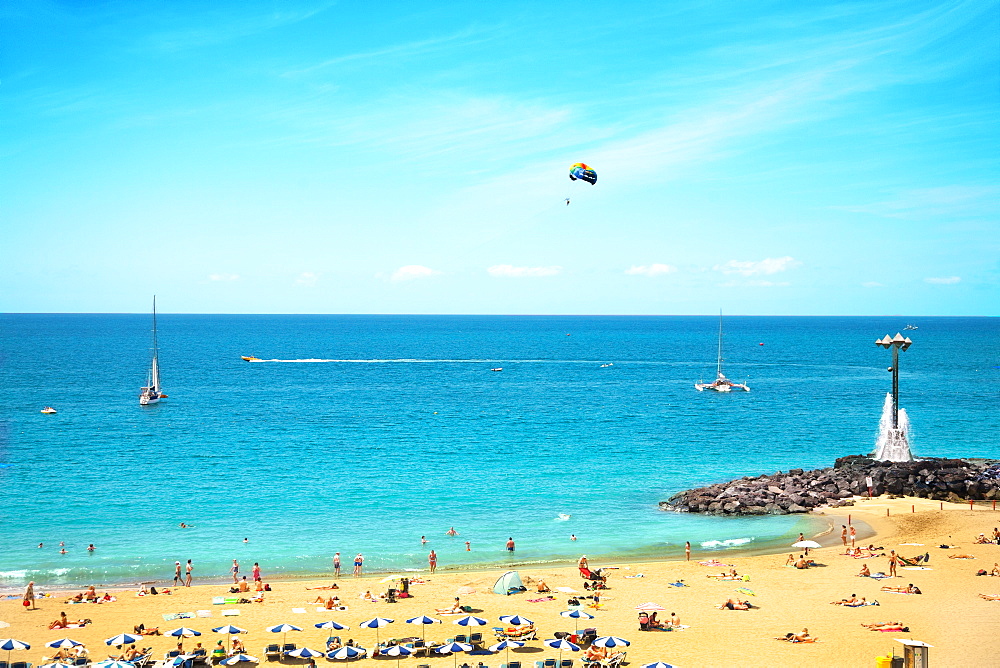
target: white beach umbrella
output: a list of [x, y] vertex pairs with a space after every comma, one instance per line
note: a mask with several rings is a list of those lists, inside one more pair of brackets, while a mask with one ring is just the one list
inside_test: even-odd
[[550, 640], [545, 640], [544, 644], [552, 648], [558, 649], [560, 653], [559, 656], [559, 663], [561, 664], [563, 650], [572, 651], [579, 651], [580, 647], [577, 645], [563, 639], [552, 639]]
[[422, 633], [421, 638], [424, 639], [424, 626], [431, 624], [438, 623], [442, 623], [440, 620], [426, 616], [420, 616], [405, 620], [409, 624], [422, 625], [422, 630], [421, 628]]
[[506, 639], [487, 648], [492, 652], [496, 653], [502, 650], [506, 650], [506, 660], [509, 665], [509, 652], [511, 647], [516, 648], [523, 647], [526, 643], [519, 641]]
[[662, 662], [658, 662], [654, 663], [646, 664], [639, 668], [679, 668], [671, 664], [667, 664]]
[[59, 663], [58, 661], [53, 663], [43, 664], [35, 668], [72, 668], [72, 664]]
[[292, 631], [301, 631], [302, 629], [296, 626], [284, 623], [278, 625], [267, 627], [266, 631], [274, 633], [282, 633], [282, 644], [284, 646], [287, 632]]
[[259, 658], [240, 653], [224, 659], [220, 663], [227, 665], [233, 665], [239, 663], [246, 662], [259, 663]]
[[414, 651], [402, 645], [395, 645], [384, 650], [380, 653], [387, 656], [398, 658], [397, 659], [397, 668], [399, 665], [400, 659], [403, 657], [412, 655]]
[[559, 613], [561, 617], [572, 618], [575, 620], [575, 633], [578, 633], [578, 623], [579, 619], [594, 619], [594, 616], [582, 610], [575, 610], [571, 611], [563, 611]]
[[514, 626], [529, 625], [533, 624], [533, 621], [518, 615], [504, 615], [499, 617], [500, 621]]
[[325, 656], [324, 652], [317, 651], [306, 647], [288, 651], [286, 655], [297, 658], [313, 658]]
[[814, 549], [823, 547], [817, 542], [812, 540], [804, 540], [795, 542], [791, 546], [793, 547]]
[[379, 642], [379, 629], [395, 622], [394, 620], [385, 618], [376, 617], [359, 623], [359, 627], [368, 628], [372, 628], [376, 629], [377, 643]]
[[620, 637], [608, 636], [604, 636], [596, 639], [591, 645], [607, 648], [611, 648], [630, 645], [630, 642]]
[[135, 668], [134, 663], [123, 661], [109, 659], [92, 664], [95, 668]]
[[468, 627], [471, 626], [484, 626], [488, 624], [488, 620], [470, 615], [466, 615], [451, 622], [454, 624]]
[[662, 606], [653, 602], [647, 602], [635, 607], [636, 610], [643, 611], [665, 611], [666, 609]]
[[122, 645], [138, 643], [142, 641], [142, 636], [126, 633], [122, 633], [105, 640], [105, 643], [110, 646], [113, 645]]
[[328, 658], [336, 660], [347, 660], [364, 657], [368, 651], [364, 648], [350, 646], [346, 646], [328, 654], [327, 655]]
[[11, 638], [7, 638], [5, 639], [0, 639], [0, 650], [6, 650], [8, 653], [8, 666], [10, 663], [10, 652], [30, 649], [30, 644]]
[[168, 631], [164, 633], [165, 636], [180, 637], [188, 638], [202, 635], [201, 632], [185, 627], [179, 627], [179, 628]]
[[45, 643], [46, 647], [61, 649], [71, 648], [83, 645], [81, 642], [68, 638], [64, 638], [62, 639], [56, 640]]
[[226, 635], [226, 649], [228, 655], [229, 648], [230, 636], [248, 632], [247, 630], [231, 625], [226, 625], [211, 629], [216, 633]]
[[457, 668], [457, 654], [463, 652], [469, 652], [473, 649], [472, 645], [464, 643], [452, 642], [435, 649], [436, 652], [442, 654], [453, 653], [455, 660], [455, 665]]

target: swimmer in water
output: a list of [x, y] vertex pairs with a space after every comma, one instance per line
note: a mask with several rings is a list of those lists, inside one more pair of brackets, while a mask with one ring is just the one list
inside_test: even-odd
[[577, 539], [578, 538], [574, 535], [576, 534], [571, 534], [570, 540], [572, 541], [576, 541]]
[[457, 531], [456, 531], [454, 527], [451, 527], [446, 533], [446, 535], [451, 536], [455, 536], [459, 535]]

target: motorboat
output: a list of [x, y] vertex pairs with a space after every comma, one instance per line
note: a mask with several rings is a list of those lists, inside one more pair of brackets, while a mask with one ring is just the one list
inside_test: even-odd
[[917, 326], [908, 324], [904, 328], [904, 330], [917, 330], [918, 328]]
[[491, 368], [490, 370], [494, 372], [499, 372], [503, 371], [503, 368], [501, 367], [497, 367], [499, 368]]
[[41, 409], [40, 413], [45, 414], [55, 414], [58, 412], [54, 408], [50, 406], [47, 406], [42, 409]]
[[613, 363], [605, 363], [600, 365], [600, 368], [607, 368], [613, 366]]
[[263, 361], [259, 358], [254, 356], [241, 356], [241, 359], [248, 362], [258, 362]]
[[153, 299], [152, 330], [152, 357], [150, 369], [147, 378], [146, 386], [142, 387], [139, 399], [139, 403], [144, 406], [158, 403], [161, 399], [168, 398], [162, 391], [160, 380], [158, 361], [158, 349], [155, 302], [155, 295]]
[[749, 392], [750, 388], [745, 384], [732, 382], [722, 373], [722, 315], [720, 311], [717, 365], [717, 376], [714, 382], [708, 383], [696, 383], [695, 388], [699, 391], [709, 390], [718, 392], [745, 391]]

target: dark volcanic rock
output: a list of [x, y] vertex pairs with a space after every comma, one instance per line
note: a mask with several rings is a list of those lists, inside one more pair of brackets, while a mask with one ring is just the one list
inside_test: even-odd
[[1000, 462], [988, 460], [931, 459], [899, 463], [876, 461], [867, 456], [853, 455], [837, 459], [834, 467], [809, 471], [793, 468], [786, 474], [747, 476], [734, 481], [678, 493], [658, 505], [663, 510], [720, 514], [759, 515], [809, 512], [813, 508], [822, 505], [839, 506], [852, 504], [851, 496], [867, 493], [867, 478], [872, 478], [872, 494], [908, 495], [955, 502], [1000, 499]]

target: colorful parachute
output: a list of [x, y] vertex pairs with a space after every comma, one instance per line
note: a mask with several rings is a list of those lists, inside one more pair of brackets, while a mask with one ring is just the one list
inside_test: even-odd
[[584, 180], [592, 185], [596, 184], [597, 178], [596, 171], [584, 163], [575, 163], [570, 169], [569, 178], [574, 181], [577, 180]]

